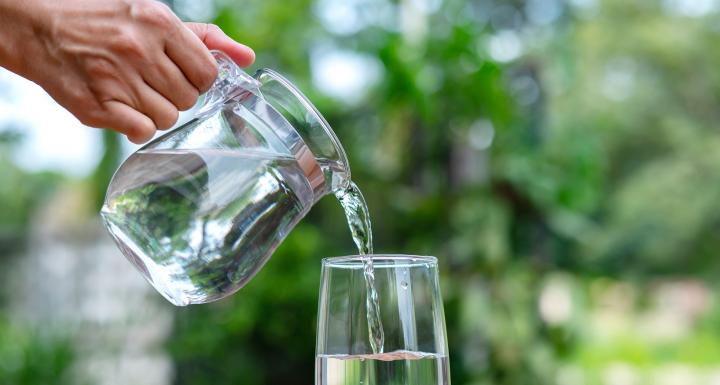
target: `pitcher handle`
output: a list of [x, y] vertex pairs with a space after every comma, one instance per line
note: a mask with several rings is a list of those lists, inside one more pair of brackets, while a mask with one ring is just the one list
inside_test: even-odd
[[260, 94], [259, 87], [262, 85], [255, 79], [242, 70], [228, 55], [221, 51], [217, 50], [210, 50], [217, 63], [218, 67], [218, 74], [216, 79], [211, 88], [204, 94], [199, 113], [214, 109], [215, 107], [229, 98], [243, 92], [250, 92], [259, 96]]

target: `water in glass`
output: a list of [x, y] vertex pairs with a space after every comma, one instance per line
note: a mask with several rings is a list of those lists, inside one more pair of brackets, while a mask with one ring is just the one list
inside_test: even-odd
[[449, 367], [447, 357], [437, 354], [403, 351], [397, 351], [391, 353], [364, 355], [318, 355], [316, 364], [318, 380], [316, 385], [406, 385], [442, 385], [449, 384]]

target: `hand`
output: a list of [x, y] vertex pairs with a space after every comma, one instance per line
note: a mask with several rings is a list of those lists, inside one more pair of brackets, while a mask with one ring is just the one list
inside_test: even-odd
[[198, 96], [211, 86], [217, 74], [217, 64], [208, 49], [221, 49], [242, 66], [249, 66], [255, 59], [251, 49], [230, 39], [216, 25], [182, 22], [164, 4], [151, 0], [68, 0], [58, 1], [36, 0], [0, 0], [0, 41], [0, 65], [39, 84], [58, 102], [85, 124], [93, 127], [113, 129], [124, 134], [134, 143], [143, 143], [150, 139], [158, 129], [169, 129], [177, 120], [179, 111], [189, 109], [196, 103]]

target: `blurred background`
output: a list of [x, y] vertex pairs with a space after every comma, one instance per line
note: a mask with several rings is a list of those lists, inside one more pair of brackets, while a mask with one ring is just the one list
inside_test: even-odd
[[[258, 52], [255, 68], [271, 67], [293, 79], [327, 117], [348, 152], [354, 178], [368, 199], [378, 252], [438, 255], [449, 337], [452, 379], [454, 385], [642, 385], [720, 385], [720, 307], [718, 303], [720, 224], [720, 0], [306, 0], [288, 1], [176, 0], [168, 3], [184, 20], [211, 21]], [[121, 255], [103, 229], [97, 213], [112, 172], [135, 147], [113, 133], [85, 128], [35, 85], [5, 71], [0, 73], [0, 384], [168, 384], [312, 384], [320, 258], [355, 253], [341, 209], [333, 197], [322, 200], [284, 242], [261, 273], [234, 297], [209, 305], [175, 308], [162, 300]]]

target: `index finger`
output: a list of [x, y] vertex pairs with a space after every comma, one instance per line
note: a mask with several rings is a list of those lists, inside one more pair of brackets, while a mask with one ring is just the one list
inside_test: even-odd
[[184, 23], [191, 31], [197, 35], [207, 48], [211, 50], [215, 49], [225, 52], [235, 62], [242, 67], [250, 66], [255, 61], [255, 53], [251, 48], [243, 44], [237, 42], [224, 33], [219, 27], [213, 24], [199, 23], [189, 23]]
[[217, 75], [217, 63], [199, 37], [183, 24], [179, 23], [177, 32], [166, 41], [165, 48], [166, 55], [178, 66], [190, 83], [194, 85], [201, 93], [207, 91], [212, 85]]

